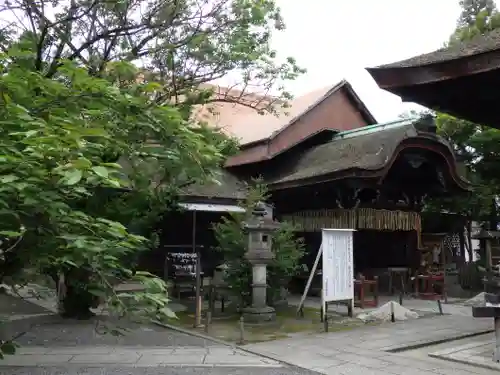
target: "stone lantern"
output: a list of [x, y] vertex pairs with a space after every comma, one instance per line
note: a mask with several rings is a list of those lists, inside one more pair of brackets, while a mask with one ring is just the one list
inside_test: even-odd
[[496, 231], [482, 229], [480, 232], [473, 236], [474, 239], [484, 240], [485, 250], [484, 254], [485, 258], [486, 273], [483, 281], [485, 288], [485, 292], [489, 293], [500, 294], [500, 275], [493, 264], [492, 259], [492, 242], [496, 239], [500, 238], [500, 232]]
[[472, 307], [474, 317], [481, 318], [493, 318], [495, 333], [495, 344], [493, 356], [493, 361], [499, 363], [500, 363], [500, 276], [497, 271], [495, 271], [492, 264], [491, 249], [491, 241], [496, 238], [500, 238], [500, 232], [496, 231], [489, 231], [483, 230], [477, 235], [473, 237], [477, 239], [481, 239], [485, 241], [486, 271], [486, 276], [483, 281], [485, 288], [485, 295], [483, 303], [479, 306]]
[[248, 236], [248, 249], [244, 257], [252, 264], [252, 303], [251, 307], [243, 309], [243, 316], [246, 321], [256, 323], [273, 321], [275, 318], [275, 309], [267, 305], [266, 292], [267, 294], [267, 266], [274, 258], [274, 254], [272, 251], [272, 233], [276, 231], [279, 227], [279, 223], [270, 218], [266, 218], [266, 205], [262, 202], [258, 202], [255, 207], [250, 219], [243, 223], [243, 229]]

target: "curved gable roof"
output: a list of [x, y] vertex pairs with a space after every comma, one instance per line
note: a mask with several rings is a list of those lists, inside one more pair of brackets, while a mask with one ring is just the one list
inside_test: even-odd
[[[311, 148], [289, 163], [288, 167], [274, 178], [268, 181], [272, 188], [285, 188], [294, 185], [302, 185], [310, 183], [317, 183], [316, 177], [324, 176], [328, 179], [335, 179], [339, 172], [352, 171], [363, 171], [374, 172], [381, 171], [388, 166], [396, 155], [398, 149], [405, 140], [418, 139], [427, 139], [446, 149], [447, 157], [453, 159], [453, 153], [448, 144], [439, 137], [433, 134], [418, 131], [416, 127], [416, 119], [395, 121], [391, 123], [375, 125], [339, 133], [330, 142]], [[458, 176], [454, 164], [452, 173], [459, 186], [466, 188], [467, 182]]]

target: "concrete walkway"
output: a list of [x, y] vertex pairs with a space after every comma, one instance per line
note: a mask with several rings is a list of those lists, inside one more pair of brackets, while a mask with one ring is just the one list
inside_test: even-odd
[[[0, 313], [9, 318], [8, 324], [3, 325], [0, 334], [6, 337], [17, 337], [16, 341], [21, 347], [15, 355], [6, 357], [0, 361], [0, 373], [12, 373], [9, 369], [23, 371], [38, 367], [48, 369], [56, 367], [67, 368], [103, 367], [108, 368], [132, 367], [137, 368], [171, 367], [258, 368], [284, 368], [279, 362], [246, 352], [206, 339], [175, 331], [152, 324], [139, 324], [125, 321], [108, 316], [99, 316], [93, 319], [81, 321], [61, 318], [50, 311], [55, 305], [41, 306], [43, 300], [23, 300], [15, 296], [3, 295], [0, 299]], [[104, 333], [107, 329], [120, 328], [127, 329], [122, 337]]]
[[436, 358], [464, 364], [468, 364], [494, 370], [500, 373], [500, 363], [495, 362], [492, 360], [493, 356], [493, 349], [495, 345], [495, 339], [494, 334], [491, 334], [467, 340], [464, 342], [453, 342], [453, 346], [449, 345], [443, 349], [436, 349], [429, 353], [429, 356]]
[[405, 352], [393, 352], [400, 350], [485, 332], [492, 330], [492, 322], [488, 319], [475, 319], [471, 317], [447, 315], [413, 320], [404, 322], [388, 323], [373, 327], [368, 327], [342, 332], [337, 332], [292, 338], [270, 342], [246, 345], [245, 349], [267, 357], [324, 374], [339, 375], [357, 374], [362, 375], [389, 375], [393, 374], [424, 375], [448, 374], [459, 375], [488, 374], [498, 374], [497, 372], [450, 362], [434, 360], [430, 358], [417, 359], [407, 356]]
[[6, 357], [0, 364], [2, 366], [20, 366], [24, 367], [39, 366], [45, 367], [54, 366], [82, 365], [96, 367], [113, 365], [123, 367], [153, 367], [164, 366], [227, 367], [283, 367], [279, 362], [227, 347], [208, 347], [204, 348], [182, 347], [165, 347], [159, 348], [100, 346], [98, 347], [53, 347], [49, 348], [37, 347], [21, 348], [18, 354]]

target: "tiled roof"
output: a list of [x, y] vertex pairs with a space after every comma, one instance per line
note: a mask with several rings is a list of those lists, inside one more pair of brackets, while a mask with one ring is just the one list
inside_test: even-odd
[[[313, 147], [293, 156], [288, 157], [283, 165], [273, 172], [273, 177], [265, 179], [271, 189], [275, 186], [285, 183], [301, 181], [320, 176], [331, 175], [350, 169], [366, 171], [374, 171], [382, 169], [387, 166], [400, 144], [406, 139], [424, 136], [421, 132], [416, 119], [407, 119], [384, 124], [379, 124], [337, 133], [332, 141]], [[220, 179], [220, 185], [191, 186], [185, 195], [193, 195], [211, 197], [241, 199], [246, 191], [246, 184], [225, 170]], [[425, 132], [425, 138], [430, 137], [448, 147], [450, 146], [438, 136]]]
[[484, 35], [480, 35], [467, 42], [461, 43], [437, 50], [433, 52], [424, 54], [407, 59], [401, 61], [383, 65], [372, 69], [402, 68], [422, 66], [428, 65], [441, 62], [454, 60], [500, 49], [500, 29], [497, 29]]
[[289, 161], [289, 166], [284, 168], [285, 169], [269, 183], [274, 184], [301, 180], [342, 171], [347, 169], [374, 170], [383, 168], [393, 155], [399, 144], [407, 138], [419, 136], [413, 124], [414, 120], [402, 120], [391, 123], [375, 125], [339, 133], [332, 141], [307, 150], [295, 159]]

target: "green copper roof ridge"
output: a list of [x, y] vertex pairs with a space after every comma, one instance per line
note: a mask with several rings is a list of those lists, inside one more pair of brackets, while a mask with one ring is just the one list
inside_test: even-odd
[[385, 130], [389, 128], [396, 128], [404, 126], [413, 124], [419, 118], [408, 118], [380, 124], [376, 124], [339, 132], [334, 136], [332, 140], [344, 139], [356, 136], [364, 135], [380, 131]]

